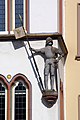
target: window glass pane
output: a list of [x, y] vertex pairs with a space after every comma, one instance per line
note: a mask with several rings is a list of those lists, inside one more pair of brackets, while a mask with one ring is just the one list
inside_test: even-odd
[[1, 83], [0, 84], [0, 120], [5, 120], [5, 89]]
[[5, 0], [0, 0], [0, 31], [5, 31]]
[[15, 120], [26, 120], [26, 89], [20, 81], [18, 85], [15, 89]]
[[19, 13], [22, 17], [22, 21], [23, 19], [23, 0], [15, 0], [15, 27], [18, 27], [22, 26], [20, 22], [19, 15]]

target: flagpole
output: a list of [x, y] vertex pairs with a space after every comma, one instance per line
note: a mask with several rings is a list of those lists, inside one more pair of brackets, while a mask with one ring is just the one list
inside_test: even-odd
[[[34, 57], [34, 55], [31, 49], [31, 46], [27, 37], [27, 33], [25, 31], [23, 24], [22, 18], [20, 14], [19, 15], [20, 21], [22, 26], [27, 39], [27, 42], [32, 55], [33, 60], [37, 73], [39, 78], [37, 79], [39, 87], [42, 93], [43, 93], [44, 89], [41, 77], [37, 66], [36, 61]], [[26, 50], [26, 47], [24, 43], [25, 48]]]

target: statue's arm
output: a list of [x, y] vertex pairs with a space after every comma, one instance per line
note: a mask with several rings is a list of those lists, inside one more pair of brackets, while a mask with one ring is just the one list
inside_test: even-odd
[[45, 52], [45, 48], [37, 49], [31, 48], [29, 49], [37, 53], [39, 52], [44, 53]]
[[53, 49], [53, 53], [55, 53], [56, 57], [56, 59], [60, 60], [61, 58], [65, 56], [65, 55], [61, 52], [62, 51], [55, 47], [51, 48]]
[[58, 48], [57, 55], [58, 53], [58, 58], [57, 56], [58, 61], [65, 56]]
[[65, 55], [61, 52], [62, 51], [57, 48], [55, 48], [55, 53], [58, 55], [63, 56]]

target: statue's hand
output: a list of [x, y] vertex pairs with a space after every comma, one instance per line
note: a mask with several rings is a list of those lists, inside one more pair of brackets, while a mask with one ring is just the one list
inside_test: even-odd
[[66, 55], [62, 54], [61, 57], [64, 57]]
[[30, 51], [32, 51], [32, 49], [33, 48], [29, 47]]
[[55, 64], [59, 62], [59, 59], [57, 57], [54, 61]]
[[66, 55], [62, 54], [58, 57], [58, 61], [63, 57]]

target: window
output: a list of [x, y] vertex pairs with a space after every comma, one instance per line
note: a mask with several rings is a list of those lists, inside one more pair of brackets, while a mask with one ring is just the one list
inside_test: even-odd
[[9, 119], [14, 120], [32, 120], [32, 94], [31, 85], [30, 83], [25, 76], [21, 74], [16, 74], [18, 75], [15, 75], [10, 83], [8, 82], [7, 81], [3, 75], [0, 75], [0, 120], [11, 120]]
[[78, 24], [77, 22], [78, 26], [77, 24], [78, 30], [78, 39], [77, 43], [78, 41], [77, 46], [77, 55], [80, 56], [80, 4], [78, 4], [78, 12], [77, 10], [78, 14]]
[[5, 120], [5, 90], [4, 86], [0, 83], [0, 120]]
[[20, 22], [19, 15], [19, 13], [22, 17], [22, 21], [23, 19], [23, 9], [24, 11], [23, 7], [24, 3], [23, 0], [15, 0], [15, 27], [19, 27], [22, 26]]
[[4, 31], [5, 29], [5, 0], [0, 0], [0, 31]]
[[28, 13], [27, 15], [28, 9], [28, 8], [27, 4], [28, 0], [12, 0], [12, 7], [13, 5], [12, 9], [13, 17], [12, 15], [13, 20], [12, 18], [12, 24], [13, 28], [11, 29], [14, 29], [18, 27], [22, 26], [21, 22], [20, 21], [19, 15], [21, 15], [23, 23], [23, 25], [26, 29], [28, 28], [26, 27], [28, 23], [27, 22], [26, 18], [28, 18]]
[[19, 74], [14, 77], [13, 78], [10, 84], [11, 96], [13, 97], [10, 98], [11, 106], [11, 112], [10, 110], [11, 118], [13, 120], [31, 120], [31, 115], [32, 117], [31, 112], [32, 110], [31, 109], [32, 105], [31, 107], [31, 85], [29, 81], [28, 81], [26, 77], [21, 74]]
[[7, 21], [7, 0], [0, 0], [0, 30], [1, 32], [6, 31], [7, 31], [7, 23], [6, 25]]
[[13, 29], [17, 28], [15, 27], [20, 27], [21, 25], [19, 17], [19, 13], [22, 17], [23, 21], [23, 27], [24, 25], [25, 29], [28, 29], [28, 8], [29, 10], [28, 6], [29, 8], [28, 4], [28, 0], [0, 0], [0, 34], [8, 33], [7, 34], [9, 33], [7, 32], [13, 31]]
[[80, 2], [77, 6], [77, 55], [75, 59], [78, 61], [80, 61]]
[[16, 88], [15, 89], [15, 120], [26, 120], [26, 88], [23, 84], [22, 82], [19, 82]]

